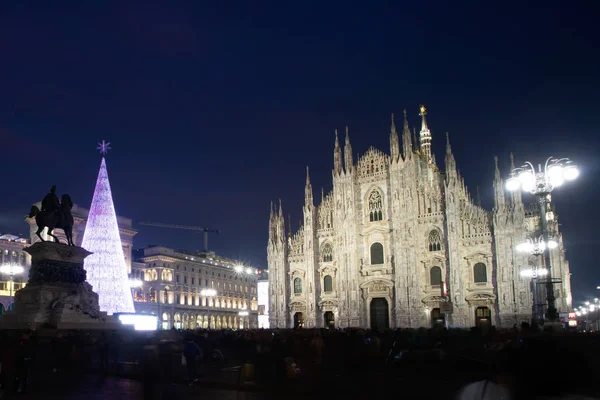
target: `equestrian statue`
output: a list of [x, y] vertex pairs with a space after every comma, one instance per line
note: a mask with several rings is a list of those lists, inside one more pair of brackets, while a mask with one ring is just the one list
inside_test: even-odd
[[67, 245], [74, 246], [72, 235], [72, 231], [74, 220], [71, 211], [73, 206], [73, 202], [68, 194], [63, 194], [60, 202], [56, 192], [56, 186], [54, 185], [42, 201], [41, 210], [36, 206], [32, 206], [28, 218], [35, 218], [38, 228], [36, 235], [43, 241], [45, 241], [41, 235], [42, 230], [47, 227], [48, 234], [55, 239], [56, 242], [60, 243], [60, 240], [53, 233], [54, 228], [58, 228], [63, 230], [67, 239]]

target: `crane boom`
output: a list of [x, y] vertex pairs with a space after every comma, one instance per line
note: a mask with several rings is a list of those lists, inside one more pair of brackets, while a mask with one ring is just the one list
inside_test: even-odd
[[170, 224], [154, 222], [139, 222], [140, 225], [156, 227], [160, 227], [167, 228], [198, 231], [204, 232], [204, 251], [208, 253], [208, 233], [214, 233], [219, 234], [219, 230], [204, 228], [196, 226], [182, 225]]

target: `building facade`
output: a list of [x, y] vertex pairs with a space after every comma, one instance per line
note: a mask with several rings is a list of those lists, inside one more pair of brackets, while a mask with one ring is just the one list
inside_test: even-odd
[[[320, 204], [315, 205], [307, 167], [302, 225], [294, 234], [286, 227], [282, 208], [271, 210], [267, 251], [268, 257], [270, 304], [269, 315], [271, 328], [309, 327], [418, 328], [442, 323], [452, 327], [488, 326], [511, 327], [524, 321], [531, 322], [533, 299], [532, 281], [519, 273], [544, 260], [515, 252], [516, 245], [527, 237], [539, 237], [539, 210], [537, 205], [525, 206], [520, 193], [506, 193], [496, 157], [493, 183], [494, 207], [488, 211], [472, 198], [459, 171], [447, 136], [444, 170], [439, 167], [431, 150], [432, 137], [426, 119], [426, 109], [421, 107], [422, 125], [418, 142], [415, 134], [411, 135], [405, 113], [402, 135], [398, 134], [392, 117], [389, 155], [371, 147], [355, 164], [347, 128], [343, 152], [336, 133], [333, 157], [333, 190], [327, 194], [322, 193]], [[549, 228], [560, 245], [551, 251], [553, 279], [562, 282], [554, 286], [558, 311], [571, 311], [570, 274], [555, 213]]]
[[[199, 328], [220, 329], [253, 329], [258, 328], [257, 273], [255, 269], [242, 267], [234, 262], [217, 256], [213, 253], [192, 253], [159, 246], [152, 246], [137, 251], [131, 277], [142, 281], [142, 287], [133, 289], [136, 312], [147, 313], [160, 316], [160, 328], [165, 329], [195, 329]], [[214, 296], [204, 296], [206, 289], [213, 289]]]
[[9, 264], [22, 266], [24, 270], [23, 273], [12, 276], [0, 273], [0, 314], [6, 310], [11, 308], [15, 292], [25, 286], [28, 279], [28, 275], [31, 262], [31, 256], [23, 250], [28, 246], [28, 240], [15, 235], [7, 234], [2, 234], [0, 237], [0, 266]]

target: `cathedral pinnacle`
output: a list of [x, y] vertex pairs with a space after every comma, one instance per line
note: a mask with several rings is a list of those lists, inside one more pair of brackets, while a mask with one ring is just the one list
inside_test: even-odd
[[456, 168], [456, 163], [452, 151], [449, 138], [449, 134], [450, 133], [446, 132], [446, 153], [445, 162], [446, 178], [449, 180], [451, 176], [456, 177], [457, 173]]
[[313, 197], [312, 186], [310, 180], [309, 172], [309, 168], [307, 165], [306, 171], [306, 175], [305, 196], [305, 205], [312, 205], [313, 203]]
[[426, 116], [427, 114], [425, 105], [421, 105], [420, 110], [420, 114], [419, 114], [422, 118], [422, 127], [420, 133], [420, 146], [422, 154], [426, 157], [427, 162], [432, 163], [431, 142], [431, 134], [428, 128], [426, 120]]
[[345, 162], [345, 168], [347, 173], [349, 173], [352, 171], [353, 167], [352, 148], [350, 142], [349, 135], [348, 126], [346, 126], [345, 148], [344, 150]]
[[403, 143], [403, 154], [405, 160], [410, 159], [413, 152], [413, 142], [411, 138], [411, 134], [408, 123], [406, 108], [403, 111], [404, 120], [402, 137]]
[[390, 148], [391, 158], [392, 162], [396, 162], [399, 160], [400, 156], [399, 141], [396, 129], [394, 118], [394, 114], [392, 112], [391, 117], [391, 121], [390, 144]]
[[506, 202], [505, 191], [503, 182], [500, 173], [498, 165], [498, 157], [494, 155], [495, 169], [495, 175], [493, 184], [494, 186], [494, 202], [496, 210], [504, 210]]
[[341, 175], [342, 171], [342, 153], [341, 149], [339, 145], [338, 132], [337, 128], [335, 131], [335, 137], [334, 158], [334, 175], [337, 176]]

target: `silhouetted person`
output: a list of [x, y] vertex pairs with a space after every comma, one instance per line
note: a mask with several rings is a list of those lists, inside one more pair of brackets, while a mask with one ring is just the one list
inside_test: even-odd
[[50, 192], [44, 198], [41, 205], [41, 211], [45, 212], [48, 214], [60, 209], [60, 202], [58, 197], [56, 194], [56, 186], [54, 185], [50, 188]]
[[188, 337], [184, 349], [183, 353], [186, 363], [189, 381], [190, 385], [197, 381], [197, 365], [198, 357], [200, 354], [200, 349], [198, 345], [194, 342], [192, 337]]

